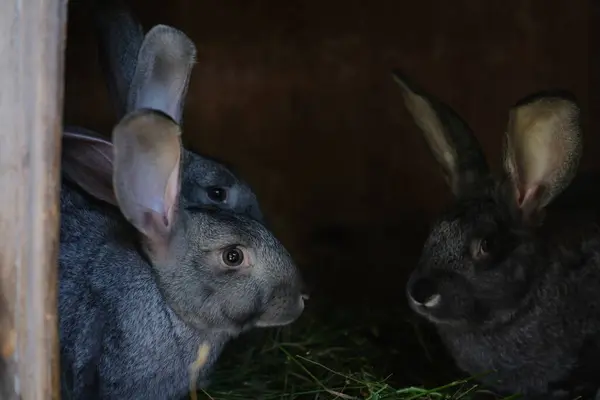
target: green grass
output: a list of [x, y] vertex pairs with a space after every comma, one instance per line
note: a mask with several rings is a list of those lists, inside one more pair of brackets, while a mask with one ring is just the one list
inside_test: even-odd
[[[456, 379], [456, 371], [451, 371], [455, 378], [442, 385], [430, 385], [427, 389], [425, 383], [440, 378], [441, 370], [448, 370], [448, 359], [431, 357], [437, 350], [428, 346], [433, 339], [422, 334], [412, 323], [400, 320], [396, 325], [385, 321], [386, 315], [379, 318], [370, 312], [362, 313], [354, 312], [346, 314], [337, 311], [325, 313], [306, 312], [303, 317], [287, 328], [257, 331], [233, 342], [225, 351], [213, 376], [210, 389], [199, 394], [198, 398], [219, 400], [280, 399], [288, 400], [299, 399], [365, 399], [372, 400], [395, 399], [445, 399], [468, 400], [481, 391], [474, 379]], [[382, 328], [387, 335], [382, 334]]]

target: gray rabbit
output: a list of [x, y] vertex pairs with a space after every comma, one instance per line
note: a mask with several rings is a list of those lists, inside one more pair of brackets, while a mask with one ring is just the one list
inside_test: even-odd
[[582, 150], [578, 107], [573, 97], [566, 93], [538, 93], [521, 100], [511, 109], [505, 139], [503, 176], [498, 179], [492, 177], [483, 153], [468, 125], [449, 107], [424, 92], [398, 70], [393, 74], [401, 89], [406, 106], [418, 125], [454, 196], [454, 201], [434, 224], [424, 246], [419, 264], [407, 283], [407, 295], [411, 308], [435, 325], [443, 341], [459, 367], [501, 394], [519, 393], [529, 399], [572, 399], [579, 395], [592, 400], [600, 383], [600, 240], [593, 237], [570, 250], [548, 246], [536, 233], [543, 219], [544, 208], [567, 186], [575, 174]]
[[[107, 161], [102, 150], [107, 142], [91, 140], [87, 155], [72, 153], [69, 162], [72, 175], [62, 183], [59, 270], [59, 314], [63, 399], [176, 399], [187, 395], [190, 379], [190, 367], [196, 359], [200, 345], [208, 344], [208, 357], [198, 376], [199, 385], [206, 386], [212, 369], [224, 345], [231, 339], [250, 328], [282, 326], [291, 323], [302, 314], [304, 306], [303, 284], [297, 268], [284, 247], [259, 221], [242, 213], [186, 202], [181, 198], [182, 150], [179, 125], [171, 116], [181, 111], [174, 108], [168, 113], [147, 108], [156, 105], [138, 101], [114, 128], [112, 135], [113, 157]], [[162, 81], [189, 75], [195, 52], [193, 44], [181, 31], [159, 24], [146, 33], [138, 56], [155, 80], [141, 84], [136, 99], [149, 99], [152, 91], [162, 92]], [[112, 178], [107, 182], [105, 171], [97, 172], [111, 163]]]
[[[91, 2], [98, 37], [99, 59], [118, 120], [138, 107], [147, 107], [163, 111], [181, 125], [184, 104], [190, 77], [191, 67], [195, 60], [190, 59], [190, 65], [168, 77], [159, 77], [140, 51], [144, 38], [144, 33], [141, 26], [124, 3], [113, 0], [95, 0]], [[264, 223], [264, 217], [256, 197], [249, 185], [236, 174], [231, 166], [220, 161], [183, 149], [182, 199], [191, 205], [210, 205], [239, 213], [244, 213]], [[67, 176], [83, 172], [71, 170], [70, 159], [82, 155], [102, 157], [107, 167], [111, 165], [112, 145], [108, 137], [82, 127], [70, 126], [65, 128], [63, 144], [64, 162], [63, 168], [68, 171]], [[104, 179], [107, 183], [113, 178], [110, 172]]]

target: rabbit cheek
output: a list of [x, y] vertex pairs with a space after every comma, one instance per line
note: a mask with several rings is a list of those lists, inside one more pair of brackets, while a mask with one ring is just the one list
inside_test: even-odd
[[447, 282], [441, 290], [445, 299], [444, 305], [435, 311], [435, 317], [443, 321], [456, 323], [466, 321], [474, 308], [474, 300], [471, 294], [464, 285], [454, 282]]
[[238, 327], [240, 332], [246, 331], [254, 326], [262, 311], [262, 306], [260, 298], [260, 291], [258, 287], [254, 287], [254, 285], [243, 286], [243, 292], [245, 292], [243, 296], [226, 296], [222, 303], [222, 314], [228, 319], [231, 324]]

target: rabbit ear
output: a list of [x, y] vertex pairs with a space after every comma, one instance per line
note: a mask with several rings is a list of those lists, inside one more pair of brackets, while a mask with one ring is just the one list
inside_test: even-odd
[[137, 66], [131, 84], [128, 100], [128, 111], [144, 108], [150, 108], [162, 111], [171, 117], [176, 123], [180, 124], [189, 81], [196, 55], [196, 48], [192, 41], [182, 32], [174, 28], [163, 25], [157, 25], [146, 34], [137, 58]]
[[122, 119], [113, 130], [114, 156], [114, 169], [113, 184], [117, 201], [124, 216], [150, 241], [153, 249], [158, 249], [167, 245], [176, 222], [180, 185], [181, 132], [179, 126], [165, 114], [154, 110], [142, 109], [129, 114]]
[[142, 26], [133, 16], [128, 8], [121, 2], [117, 0], [97, 2], [97, 10], [94, 14], [98, 37], [98, 44], [99, 62], [105, 78], [111, 100], [116, 109], [118, 119], [122, 118], [127, 112], [129, 92], [136, 68], [138, 58], [138, 54], [144, 39], [144, 34]]
[[62, 144], [61, 168], [66, 177], [77, 184], [92, 196], [113, 205], [117, 205], [112, 183], [113, 165], [113, 145], [98, 133], [78, 127], [67, 127], [63, 133]]
[[484, 155], [478, 142], [468, 125], [448, 106], [423, 92], [399, 70], [394, 70], [392, 74], [394, 79], [401, 89], [406, 107], [421, 130], [426, 141], [432, 153], [443, 172], [444, 176], [454, 195], [459, 196], [469, 188], [482, 183], [491, 175]]
[[505, 138], [504, 167], [512, 182], [516, 201], [525, 218], [529, 218], [531, 214], [542, 209], [566, 188], [575, 175], [582, 152], [581, 134], [579, 124], [579, 108], [571, 94], [562, 93], [553, 95], [547, 94], [536, 94], [522, 100], [510, 110], [508, 126]]

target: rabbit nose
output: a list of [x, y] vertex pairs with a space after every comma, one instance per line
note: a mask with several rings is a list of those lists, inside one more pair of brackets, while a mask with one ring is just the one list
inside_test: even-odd
[[422, 278], [414, 282], [410, 291], [410, 296], [414, 302], [425, 307], [430, 308], [437, 306], [441, 300], [441, 296], [438, 292], [437, 286], [433, 280], [426, 278]]

